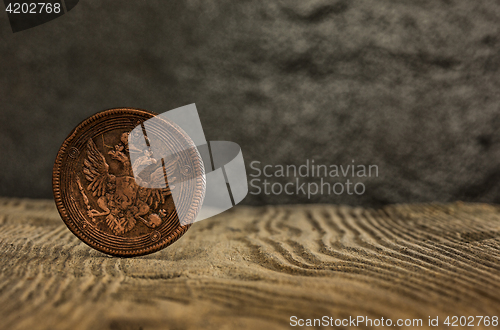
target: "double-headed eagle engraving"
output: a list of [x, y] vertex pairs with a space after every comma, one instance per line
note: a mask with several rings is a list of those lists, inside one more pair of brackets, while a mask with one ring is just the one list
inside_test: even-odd
[[[175, 175], [177, 164], [176, 158], [162, 164], [153, 158], [149, 150], [141, 151], [133, 148], [132, 146], [129, 151], [128, 138], [128, 131], [121, 135], [120, 142], [113, 147], [105, 146], [103, 137], [103, 146], [112, 149], [108, 151], [111, 159], [119, 163], [119, 175], [110, 173], [110, 168], [103, 154], [98, 149], [92, 138], [88, 140], [86, 153], [87, 157], [83, 162], [83, 173], [88, 183], [86, 189], [95, 199], [99, 210], [92, 208], [78, 177], [77, 179], [79, 188], [83, 196], [87, 209], [88, 216], [95, 222], [103, 218], [110, 230], [116, 235], [121, 235], [133, 229], [138, 221], [142, 222], [150, 228], [158, 227], [168, 215], [163, 206], [174, 188], [173, 184], [176, 179]], [[129, 152], [141, 152], [144, 153], [131, 164]], [[138, 175], [142, 170], [145, 174]], [[167, 188], [152, 188], [164, 186]]]

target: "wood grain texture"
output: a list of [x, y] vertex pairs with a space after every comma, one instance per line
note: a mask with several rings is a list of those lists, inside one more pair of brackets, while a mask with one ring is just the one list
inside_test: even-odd
[[1, 252], [0, 293], [0, 329], [290, 329], [289, 318], [293, 315], [303, 318], [365, 316], [373, 318], [422, 318], [425, 325], [429, 316], [500, 315], [500, 210], [496, 206], [480, 204], [395, 205], [378, 210], [327, 205], [252, 207], [237, 207], [214, 218], [194, 224], [180, 240], [170, 247], [152, 255], [130, 259], [109, 257], [88, 247], [71, 234], [60, 218], [52, 201], [11, 199], [3, 198], [0, 202], [0, 242]]

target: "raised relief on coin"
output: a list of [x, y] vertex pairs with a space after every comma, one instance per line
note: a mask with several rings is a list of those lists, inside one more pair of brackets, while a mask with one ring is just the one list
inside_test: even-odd
[[[133, 130], [136, 124], [155, 115], [145, 111], [132, 109], [112, 109], [95, 115], [79, 125], [67, 139], [59, 151], [54, 168], [54, 194], [59, 212], [70, 230], [87, 244], [105, 253], [120, 256], [132, 256], [151, 253], [169, 245], [179, 238], [195, 219], [187, 219], [182, 226], [178, 218], [195, 217], [203, 200], [205, 185], [204, 170], [200, 156], [189, 136], [173, 123], [164, 120], [155, 121], [156, 125], [149, 136], [145, 135], [134, 137], [144, 142], [141, 148], [129, 143], [129, 135], [143, 130]], [[158, 154], [172, 154], [172, 157], [156, 159], [150, 146], [149, 139], [154, 139]], [[193, 174], [186, 180], [184, 174], [186, 168], [192, 169]], [[172, 197], [173, 189], [179, 197], [175, 204]]]
[[[87, 157], [84, 161], [83, 172], [88, 183], [87, 191], [98, 198], [97, 203], [99, 210], [89, 208], [88, 214], [94, 222], [105, 220], [108, 227], [115, 235], [121, 235], [133, 229], [139, 220], [152, 229], [160, 225], [167, 214], [162, 206], [171, 194], [171, 189], [167, 182], [167, 189], [144, 188], [150, 184], [143, 181], [139, 187], [133, 176], [132, 167], [138, 170], [145, 165], [155, 164], [156, 160], [150, 157], [150, 151], [146, 150], [145, 156], [137, 158], [132, 166], [128, 154], [128, 132], [124, 132], [121, 137], [120, 142], [108, 151], [110, 157], [123, 165], [120, 173], [110, 173], [108, 165], [104, 156], [97, 148], [92, 139], [87, 142]], [[163, 167], [158, 167], [151, 176], [153, 181], [164, 179]], [[172, 181], [176, 180], [173, 175], [176, 164], [172, 161], [167, 168], [169, 172], [167, 176]], [[86, 198], [85, 194], [82, 190], [82, 198]]]

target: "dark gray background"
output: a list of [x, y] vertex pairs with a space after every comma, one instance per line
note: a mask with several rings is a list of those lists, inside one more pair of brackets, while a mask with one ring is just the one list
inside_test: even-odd
[[249, 204], [323, 202], [357, 204], [377, 206], [385, 203], [462, 200], [500, 202], [500, 92], [500, 2], [480, 0], [400, 0], [326, 1], [318, 0], [214, 1], [210, 0], [124, 1], [82, 0], [72, 11], [46, 24], [15, 34], [11, 31], [6, 14], [0, 14], [0, 110], [0, 195], [51, 198], [51, 170], [57, 150], [66, 136], [80, 121], [101, 110], [116, 107], [135, 107], [161, 112], [191, 103], [197, 104], [207, 139], [236, 141], [241, 146], [247, 165], [255, 159], [267, 164], [303, 164], [308, 158], [322, 164], [349, 164], [353, 158], [358, 163], [379, 165], [380, 177], [365, 180], [367, 192], [362, 196], [287, 196], [249, 195], [243, 202]]

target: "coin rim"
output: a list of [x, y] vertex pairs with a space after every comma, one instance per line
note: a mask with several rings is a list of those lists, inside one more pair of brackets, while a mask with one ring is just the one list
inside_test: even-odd
[[[61, 196], [61, 187], [60, 176], [63, 158], [70, 144], [80, 131], [85, 131], [84, 128], [88, 125], [105, 116], [120, 114], [134, 114], [141, 113], [154, 116], [158, 114], [147, 110], [133, 108], [112, 108], [97, 113], [91, 116], [77, 125], [64, 141], [58, 152], [54, 163], [52, 179], [54, 200], [59, 213], [63, 221], [71, 232], [87, 245], [101, 252], [111, 255], [121, 257], [132, 257], [150, 254], [158, 251], [172, 244], [180, 238], [189, 228], [194, 221], [200, 209], [205, 196], [206, 186], [206, 181], [204, 168], [200, 154], [196, 152], [197, 156], [194, 160], [195, 166], [200, 166], [203, 176], [197, 176], [197, 186], [202, 188], [195, 189], [195, 193], [193, 198], [193, 202], [187, 212], [188, 220], [188, 224], [184, 225], [179, 225], [170, 235], [163, 239], [160, 239], [157, 243], [150, 247], [136, 250], [115, 250], [91, 240], [85, 240], [86, 237], [74, 223], [63, 203]], [[168, 123], [171, 124], [183, 134], [187, 139], [192, 141], [187, 133], [175, 123], [171, 121]]]

